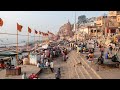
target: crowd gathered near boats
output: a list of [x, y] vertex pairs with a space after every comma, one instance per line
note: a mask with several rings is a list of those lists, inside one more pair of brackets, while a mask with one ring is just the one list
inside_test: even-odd
[[[18, 58], [18, 65], [24, 65], [29, 63], [30, 64], [36, 65], [38, 68], [45, 69], [49, 68], [53, 74], [55, 71], [56, 73], [55, 75], [57, 79], [58, 78], [60, 77], [60, 68], [59, 66], [57, 71], [54, 70], [54, 62], [53, 62], [56, 58], [61, 57], [62, 57], [63, 61], [66, 61], [68, 52], [67, 48], [66, 48], [62, 46], [59, 45], [61, 44], [56, 44], [55, 42], [51, 44], [46, 44], [38, 46], [35, 48], [31, 48], [31, 51], [29, 52], [26, 51], [27, 53], [26, 55], [22, 55], [21, 58]], [[9, 61], [10, 62], [6, 61], [7, 63], [4, 62], [3, 58], [1, 58], [0, 62], [1, 60], [0, 68], [3, 69], [14, 69], [12, 68], [17, 69], [20, 67], [18, 66], [12, 65], [11, 62], [13, 60], [13, 56], [12, 56], [13, 54], [11, 53], [10, 59], [9, 57]], [[32, 58], [28, 56], [28, 53], [31, 53], [29, 54], [34, 55], [37, 57], [35, 58], [33, 59], [35, 60], [30, 59], [31, 61], [28, 60], [28, 58]], [[37, 74], [36, 76], [33, 72], [28, 78], [31, 79], [32, 77], [34, 78], [36, 77], [37, 79]], [[24, 72], [22, 76], [23, 79], [23, 77], [26, 78], [26, 73]], [[6, 52], [10, 52], [12, 51], [8, 51]]]

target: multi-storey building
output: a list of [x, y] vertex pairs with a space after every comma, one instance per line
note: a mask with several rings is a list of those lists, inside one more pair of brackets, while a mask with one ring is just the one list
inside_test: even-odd
[[108, 16], [109, 17], [108, 20], [108, 28], [107, 32], [110, 34], [114, 34], [119, 33], [120, 21], [120, 11], [109, 11]]

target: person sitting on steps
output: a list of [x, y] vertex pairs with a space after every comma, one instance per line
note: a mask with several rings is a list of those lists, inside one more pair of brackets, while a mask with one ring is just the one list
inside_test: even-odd
[[103, 64], [104, 60], [104, 57], [103, 59], [102, 54], [98, 59], [97, 63], [99, 64]]

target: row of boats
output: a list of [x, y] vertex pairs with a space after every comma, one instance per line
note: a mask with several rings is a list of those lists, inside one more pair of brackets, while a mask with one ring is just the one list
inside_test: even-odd
[[21, 54], [25, 52], [34, 51], [35, 49], [44, 48], [48, 48], [48, 45], [44, 44], [46, 43], [43, 43], [39, 44], [35, 44], [37, 45], [31, 44], [28, 48], [27, 45], [23, 46], [19, 46], [18, 48], [19, 48], [17, 53], [16, 48], [16, 46], [8, 47], [10, 48], [6, 47], [2, 47], [4, 48], [0, 47], [0, 56], [14, 56], [18, 54], [16, 53]]

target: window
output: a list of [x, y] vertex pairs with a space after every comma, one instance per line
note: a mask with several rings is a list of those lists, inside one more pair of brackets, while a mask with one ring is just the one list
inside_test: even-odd
[[120, 17], [118, 17], [117, 21], [119, 22], [120, 21]]
[[116, 19], [116, 16], [113, 16], [112, 19]]
[[117, 14], [120, 15], [120, 11], [117, 11]]
[[93, 30], [91, 30], [91, 33], [93, 33]]
[[100, 32], [100, 30], [97, 30], [97, 32]]

